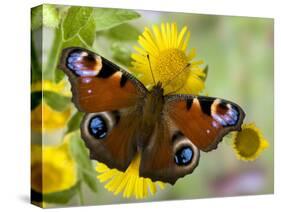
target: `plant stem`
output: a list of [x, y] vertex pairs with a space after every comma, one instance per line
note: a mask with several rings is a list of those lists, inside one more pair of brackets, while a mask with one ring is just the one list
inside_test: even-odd
[[61, 27], [58, 27], [55, 31], [55, 35], [52, 46], [50, 52], [48, 56], [48, 60], [46, 66], [46, 71], [49, 73], [47, 74], [54, 82], [55, 78], [55, 71], [56, 71], [59, 58], [62, 45], [62, 36]]
[[79, 197], [80, 205], [84, 205], [84, 198], [82, 190], [82, 183], [80, 183], [78, 190]]

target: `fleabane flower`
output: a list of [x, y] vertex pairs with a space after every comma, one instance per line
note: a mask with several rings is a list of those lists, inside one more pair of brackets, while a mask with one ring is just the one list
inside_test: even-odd
[[134, 47], [136, 52], [131, 55], [132, 59], [132, 71], [140, 75], [140, 79], [146, 86], [154, 86], [153, 76], [156, 82], [161, 81], [163, 84], [165, 93], [173, 92], [174, 93], [199, 94], [204, 88], [204, 80], [206, 76], [203, 69], [199, 66], [204, 62], [201, 60], [194, 60], [196, 53], [194, 48], [188, 51], [187, 50], [190, 36], [190, 32], [185, 25], [179, 32], [176, 23], [162, 23], [161, 26], [154, 25], [151, 29], [146, 27], [143, 33], [139, 37], [138, 41], [139, 45]]
[[233, 136], [233, 147], [236, 153], [238, 159], [249, 161], [254, 160], [260, 155], [262, 151], [266, 149], [269, 145], [268, 141], [264, 138], [261, 132], [256, 126], [253, 122], [249, 124], [245, 124], [242, 126], [242, 130], [238, 132], [235, 132]]
[[96, 170], [99, 174], [97, 177], [100, 182], [102, 183], [106, 182], [105, 187], [107, 190], [117, 195], [120, 193], [123, 193], [123, 197], [126, 198], [134, 197], [137, 199], [142, 199], [148, 197], [149, 193], [153, 196], [157, 191], [157, 185], [161, 189], [165, 189], [165, 184], [159, 181], [155, 182], [148, 178], [140, 177], [139, 174], [139, 169], [141, 157], [138, 153], [124, 173], [116, 169], [112, 169], [108, 168], [105, 164], [101, 163], [97, 163]]
[[[65, 127], [67, 122], [70, 117], [71, 113], [71, 109], [70, 105], [63, 111], [57, 111], [55, 110], [44, 101], [42, 101], [38, 106], [31, 111], [31, 126], [33, 130], [37, 131], [50, 132]], [[37, 82], [31, 85], [31, 91], [34, 92], [38, 92], [38, 91], [43, 93], [47, 91], [50, 91], [58, 94], [64, 96], [70, 97], [71, 95], [67, 86], [66, 81], [61, 80], [61, 82], [56, 84], [56, 83], [46, 80], [41, 82]]]

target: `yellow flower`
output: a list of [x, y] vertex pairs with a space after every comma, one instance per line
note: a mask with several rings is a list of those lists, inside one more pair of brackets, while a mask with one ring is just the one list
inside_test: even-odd
[[58, 146], [43, 146], [35, 144], [32, 144], [31, 149], [31, 170], [32, 168], [31, 177], [31, 188], [37, 192], [45, 194], [48, 193], [56, 192], [68, 189], [76, 184], [77, 180], [75, 163], [70, 154], [69, 149], [69, 136], [65, 136], [62, 144]]
[[[44, 101], [31, 111], [31, 126], [33, 130], [40, 131], [51, 131], [59, 129], [65, 127], [68, 120], [71, 114], [71, 109], [70, 104], [64, 111], [60, 112], [53, 109], [47, 104]], [[51, 91], [59, 94], [65, 96], [71, 96], [71, 94], [68, 88], [67, 87], [66, 81], [61, 81], [60, 83], [56, 84], [50, 81], [45, 81], [41, 82], [37, 82], [31, 85], [31, 91], [33, 92], [40, 91], [44, 92], [45, 91]]]
[[60, 93], [62, 95], [67, 96], [71, 96], [71, 94], [70, 90], [67, 86], [67, 82], [64, 80], [62, 80], [58, 83], [52, 83], [54, 82], [47, 80], [42, 81], [44, 82], [40, 81], [36, 82], [31, 85], [31, 90], [32, 92], [39, 91], [51, 91], [56, 93]]
[[117, 195], [121, 192], [123, 192], [123, 198], [129, 198], [133, 196], [137, 199], [141, 199], [146, 198], [149, 194], [148, 190], [153, 196], [157, 191], [157, 185], [162, 189], [164, 189], [165, 185], [164, 183], [159, 181], [153, 182], [148, 178], [144, 178], [139, 176], [140, 156], [138, 153], [125, 172], [122, 172], [116, 169], [109, 169], [106, 165], [102, 163], [98, 163], [96, 167], [96, 172], [100, 173], [97, 177], [101, 183], [108, 181], [105, 187], [107, 190]]
[[140, 74], [140, 80], [146, 85], [152, 86], [154, 83], [152, 73], [153, 73], [156, 83], [160, 80], [163, 84], [165, 89], [165, 93], [175, 92], [176, 93], [199, 94], [204, 88], [204, 82], [205, 74], [203, 70], [200, 66], [203, 62], [202, 60], [194, 61], [193, 60], [196, 55], [195, 49], [191, 49], [187, 54], [186, 52], [190, 36], [190, 32], [188, 31], [187, 27], [183, 27], [179, 32], [175, 23], [162, 23], [160, 27], [155, 25], [151, 29], [146, 28], [138, 40], [139, 46], [135, 46], [136, 53], [131, 54], [132, 60], [132, 71]]
[[255, 160], [260, 154], [263, 150], [267, 148], [269, 144], [268, 142], [263, 136], [260, 130], [256, 127], [254, 123], [249, 123], [251, 124], [245, 124], [242, 126], [242, 130], [239, 132], [235, 132], [233, 138], [233, 147], [235, 151], [238, 158], [239, 159], [247, 161], [251, 160]]
[[65, 127], [68, 120], [71, 114], [71, 109], [69, 106], [65, 111], [61, 112], [53, 110], [50, 106], [43, 102], [31, 112], [31, 126], [33, 130], [41, 131], [42, 130], [43, 132], [47, 131], [51, 131], [59, 129]]

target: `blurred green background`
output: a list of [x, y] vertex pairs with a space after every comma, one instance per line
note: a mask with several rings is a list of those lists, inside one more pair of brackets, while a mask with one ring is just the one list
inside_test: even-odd
[[[238, 103], [246, 113], [245, 123], [254, 122], [271, 145], [261, 155], [258, 159], [252, 162], [245, 162], [237, 159], [231, 145], [231, 136], [226, 136], [217, 150], [201, 154], [199, 165], [192, 174], [178, 180], [174, 186], [168, 185], [164, 190], [160, 190], [156, 195], [142, 200], [124, 199], [121, 194], [115, 196], [106, 190], [102, 184], [96, 180], [96, 193], [84, 184], [82, 188], [84, 199], [84, 204], [88, 205], [95, 204], [104, 204], [179, 199], [201, 198], [257, 194], [273, 194], [274, 178], [274, 107], [273, 90], [274, 84], [273, 37], [274, 19], [193, 14], [146, 11], [137, 10], [140, 17], [129, 20], [124, 24], [120, 23], [113, 27], [102, 29], [102, 22], [96, 22], [96, 32], [92, 47], [95, 51], [130, 71], [130, 56], [133, 46], [137, 44], [137, 37], [143, 32], [144, 28], [159, 25], [164, 22], [176, 22], [179, 30], [184, 26], [188, 26], [191, 36], [188, 49], [196, 47], [197, 53], [196, 59], [202, 59], [209, 68], [205, 93], [211, 96], [227, 99]], [[43, 25], [43, 68], [46, 64], [56, 38], [56, 29]], [[55, 132], [43, 134], [44, 144], [53, 143], [65, 133], [66, 129], [61, 129]], [[71, 205], [78, 205], [76, 195], [66, 205], [50, 204], [49, 207]], [[64, 14], [69, 7], [57, 6], [60, 14]], [[45, 69], [45, 78], [48, 79], [48, 69]], [[38, 133], [33, 132], [33, 137], [39, 138]], [[70, 41], [69, 45], [77, 44]], [[94, 15], [97, 21], [99, 17]], [[78, 42], [77, 45], [84, 46]], [[63, 46], [68, 46], [64, 42]]]

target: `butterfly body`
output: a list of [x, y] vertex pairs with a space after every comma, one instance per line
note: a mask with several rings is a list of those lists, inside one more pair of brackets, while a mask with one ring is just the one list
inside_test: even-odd
[[200, 150], [206, 152], [216, 148], [218, 144], [227, 133], [234, 130], [240, 130], [245, 115], [243, 111], [236, 103], [216, 98], [180, 94], [176, 95], [164, 95], [164, 90], [160, 81], [148, 91], [145, 86], [132, 75], [104, 58], [88, 50], [74, 47], [65, 49], [62, 54], [60, 67], [68, 76], [72, 86], [73, 102], [80, 111], [85, 112], [85, 116], [81, 124], [81, 135], [90, 151], [90, 158], [104, 163], [109, 167], [125, 171], [131, 162], [138, 153], [141, 157], [139, 170], [140, 176], [147, 177], [155, 181], [159, 180], [173, 184], [181, 177], [193, 172], [199, 161]]
[[144, 105], [140, 107], [142, 107], [142, 129], [144, 130], [153, 129], [155, 124], [156, 123], [160, 121], [161, 121], [161, 115], [163, 111], [164, 101], [164, 91], [160, 82], [156, 86], [154, 86], [150, 92], [148, 92], [144, 99]]

